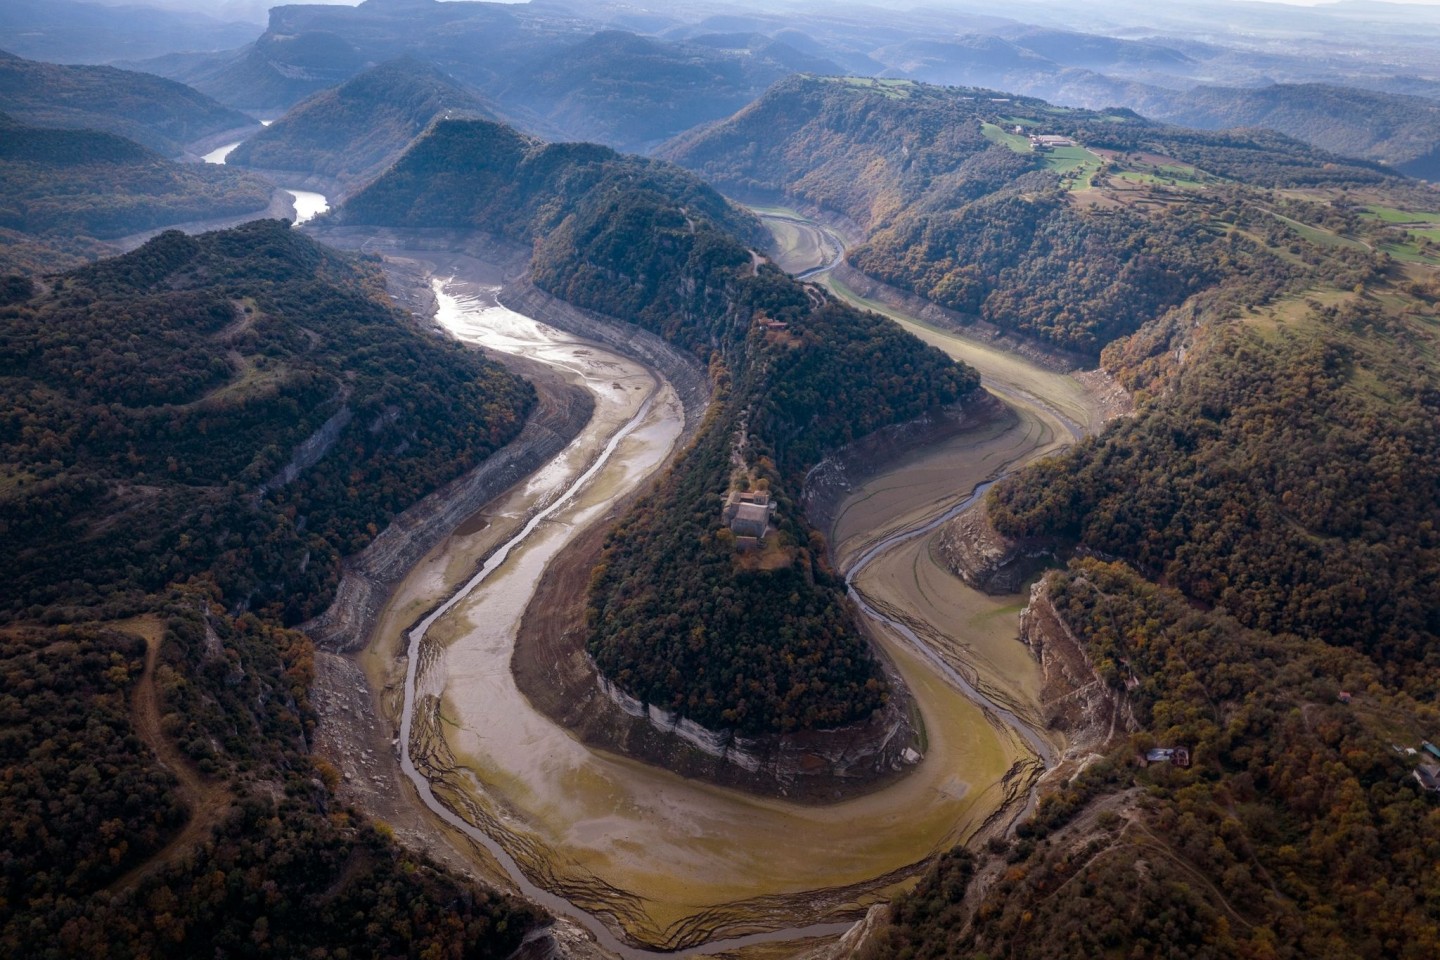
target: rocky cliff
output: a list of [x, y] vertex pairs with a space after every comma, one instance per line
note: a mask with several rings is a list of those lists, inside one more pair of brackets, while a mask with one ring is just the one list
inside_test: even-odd
[[1029, 601], [1021, 615], [1019, 636], [1041, 665], [1043, 678], [1040, 701], [1045, 725], [1066, 735], [1066, 758], [1079, 757], [1099, 749], [1117, 734], [1137, 729], [1138, 725], [1125, 695], [1114, 690], [1099, 677], [1084, 645], [1074, 634], [1054, 604], [1050, 588], [1050, 578], [1046, 576], [1032, 586]]
[[1004, 594], [1018, 592], [1026, 580], [1055, 558], [1055, 548], [1049, 541], [1008, 538], [993, 527], [983, 501], [958, 516], [944, 526], [937, 540], [940, 555], [949, 569], [971, 587], [990, 594]]

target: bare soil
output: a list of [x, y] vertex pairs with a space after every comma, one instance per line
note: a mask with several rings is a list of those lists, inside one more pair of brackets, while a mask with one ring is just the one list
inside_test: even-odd
[[146, 657], [142, 675], [136, 686], [131, 705], [131, 719], [137, 734], [154, 752], [160, 763], [175, 776], [178, 782], [177, 793], [190, 812], [190, 817], [180, 832], [146, 862], [132, 869], [113, 883], [111, 889], [118, 892], [132, 889], [140, 880], [166, 865], [177, 862], [209, 837], [213, 827], [221, 821], [231, 806], [233, 798], [226, 784], [203, 777], [188, 761], [163, 731], [154, 674], [165, 630], [163, 621], [157, 616], [147, 615], [112, 624], [117, 628], [142, 637], [146, 643]]

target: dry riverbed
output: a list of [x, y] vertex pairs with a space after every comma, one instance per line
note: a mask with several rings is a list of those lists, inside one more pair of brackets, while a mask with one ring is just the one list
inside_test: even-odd
[[[334, 663], [335, 709], [362, 731], [351, 789], [375, 790], [367, 808], [392, 815], [406, 840], [429, 829], [428, 844], [501, 885], [519, 886], [501, 861], [511, 858], [534, 883], [605, 919], [631, 943], [667, 948], [705, 944], [704, 952], [741, 948], [717, 940], [765, 931], [793, 940], [822, 932], [804, 925], [856, 918], [909, 882], [929, 856], [1007, 822], [1022, 809], [1041, 765], [1032, 740], [992, 707], [1033, 721], [1039, 672], [1014, 634], [1022, 597], [988, 597], [967, 588], [936, 562], [931, 534], [905, 540], [869, 559], [854, 587], [894, 619], [870, 625], [872, 634], [911, 688], [925, 736], [925, 759], [904, 779], [863, 797], [827, 806], [805, 806], [719, 788], [588, 747], [533, 709], [515, 685], [511, 660], [517, 626], [552, 557], [587, 525], [608, 520], [618, 500], [660, 469], [681, 434], [684, 410], [661, 376], [619, 354], [536, 323], [495, 304], [497, 274], [473, 273], [436, 288], [441, 320], [457, 337], [545, 364], [595, 395], [597, 416], [578, 440], [550, 465], [488, 506], [427, 555], [396, 588], [358, 662]], [[999, 400], [871, 472], [858, 471], [850, 494], [837, 501], [831, 538], [842, 569], [881, 541], [933, 518], [978, 483], [1062, 446], [1096, 421], [1086, 390], [1074, 380], [908, 319], [896, 318], [942, 348], [977, 365]], [[466, 585], [483, 562], [596, 462], [608, 444], [614, 449], [593, 476], [431, 625], [418, 649], [412, 755], [424, 786], [469, 823], [437, 829], [408, 789], [403, 800], [384, 788], [397, 771], [393, 756], [380, 756], [396, 735], [404, 705], [407, 629]], [[478, 824], [499, 853], [473, 838]], [[967, 695], [957, 676], [984, 695]], [[758, 946], [768, 956], [786, 948]]]

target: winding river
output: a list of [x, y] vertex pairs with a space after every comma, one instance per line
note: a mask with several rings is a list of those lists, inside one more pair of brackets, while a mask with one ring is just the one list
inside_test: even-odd
[[[981, 495], [998, 474], [1069, 441], [1089, 416], [1074, 382], [995, 351], [986, 382], [1019, 412], [1013, 419], [982, 425], [902, 463], [855, 491], [832, 540], [852, 594], [872, 625], [872, 634], [909, 685], [925, 736], [925, 760], [903, 779], [868, 795], [828, 806], [807, 806], [726, 790], [587, 747], [533, 709], [515, 685], [510, 665], [518, 623], [550, 559], [582, 529], [607, 517], [617, 499], [663, 466], [677, 443], [683, 416], [673, 390], [652, 369], [499, 306], [496, 288], [458, 276], [435, 284], [439, 321], [459, 339], [546, 363], [596, 397], [596, 414], [584, 432], [557, 458], [423, 560], [397, 590], [385, 623], [416, 623], [409, 611], [431, 610], [410, 631], [379, 630], [370, 656], [383, 676], [372, 682], [399, 688], [401, 767], [430, 811], [478, 842], [521, 892], [589, 929], [604, 947], [631, 959], [677, 949], [710, 954], [763, 943], [839, 934], [868, 907], [901, 889], [926, 859], [1024, 807], [1033, 780], [1055, 756], [1055, 745], [1035, 727], [1031, 677], [1011, 684], [997, 674], [1035, 672], [1014, 634], [1017, 598], [967, 599], [967, 614], [996, 640], [988, 647], [955, 640], [969, 628], [891, 591], [886, 578], [947, 519]], [[948, 334], [897, 318], [956, 356], [973, 349]], [[833, 265], [829, 241], [814, 244]], [[1066, 385], [1039, 401], [1052, 381]]]
[[[328, 198], [322, 194], [280, 185], [280, 189], [288, 193], [292, 198], [296, 213], [294, 224], [298, 226], [329, 209]], [[211, 151], [202, 157], [203, 162], [212, 164], [225, 165], [229, 154], [241, 143], [237, 142], [226, 144]]]

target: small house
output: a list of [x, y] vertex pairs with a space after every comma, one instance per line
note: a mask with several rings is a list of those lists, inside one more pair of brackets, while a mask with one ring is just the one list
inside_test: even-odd
[[1428, 741], [1423, 741], [1421, 745], [1421, 750], [1440, 761], [1440, 748]]
[[1422, 764], [1413, 771], [1413, 775], [1422, 788], [1427, 791], [1440, 793], [1440, 766], [1429, 764]]
[[1165, 763], [1184, 768], [1189, 767], [1191, 762], [1188, 747], [1174, 747], [1153, 748], [1147, 751], [1144, 756], [1145, 765], [1156, 763]]

